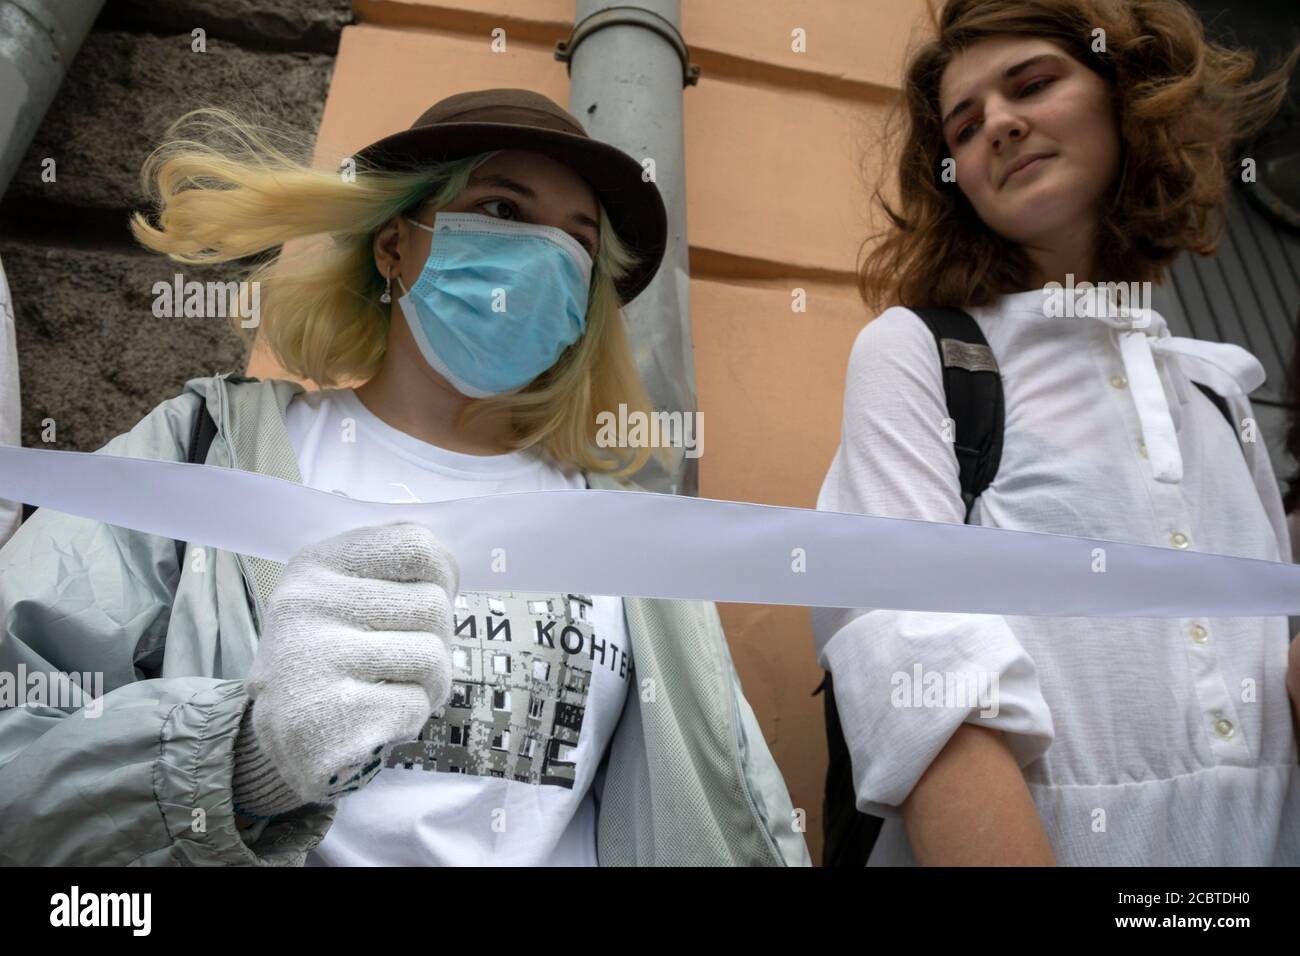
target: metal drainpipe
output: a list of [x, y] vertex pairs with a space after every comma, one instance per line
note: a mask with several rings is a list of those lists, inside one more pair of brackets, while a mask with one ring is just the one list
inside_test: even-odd
[[[593, 137], [616, 146], [639, 160], [655, 159], [655, 178], [667, 210], [669, 234], [663, 262], [653, 282], [627, 307], [629, 341], [655, 409], [692, 415], [697, 408], [689, 306], [689, 273], [684, 172], [683, 87], [696, 83], [700, 70], [689, 62], [689, 52], [680, 34], [680, 0], [641, 0], [619, 3], [608, 0], [576, 0], [574, 29], [568, 40], [558, 43], [555, 56], [569, 64], [571, 83], [569, 108]], [[686, 457], [682, 448], [674, 448], [668, 469], [653, 460], [635, 476], [637, 481], [652, 491], [693, 495], [698, 494], [698, 459]]]
[[0, 164], [0, 196], [4, 193], [55, 95], [70, 64], [103, 6], [104, 0], [0, 0]]

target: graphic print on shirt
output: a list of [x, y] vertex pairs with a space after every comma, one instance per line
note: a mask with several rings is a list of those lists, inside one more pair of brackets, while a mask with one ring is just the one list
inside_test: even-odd
[[416, 739], [393, 747], [385, 766], [497, 777], [526, 783], [573, 788], [577, 768], [575, 760], [593, 674], [602, 668], [626, 682], [632, 666], [625, 649], [593, 632], [592, 598], [583, 595], [518, 592], [462, 592], [455, 600], [452, 648], [452, 696], [444, 708], [433, 713]]

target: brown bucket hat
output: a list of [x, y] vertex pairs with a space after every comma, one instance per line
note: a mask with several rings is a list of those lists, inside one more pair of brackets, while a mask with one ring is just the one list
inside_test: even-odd
[[667, 220], [663, 201], [655, 183], [643, 181], [641, 163], [619, 149], [590, 137], [572, 115], [544, 95], [524, 89], [489, 89], [455, 94], [432, 105], [407, 130], [385, 137], [354, 154], [359, 169], [399, 170], [499, 149], [530, 150], [545, 154], [572, 168], [593, 189], [621, 239], [638, 255], [639, 261], [617, 285], [624, 303], [629, 302], [648, 285], [660, 265], [666, 246]]

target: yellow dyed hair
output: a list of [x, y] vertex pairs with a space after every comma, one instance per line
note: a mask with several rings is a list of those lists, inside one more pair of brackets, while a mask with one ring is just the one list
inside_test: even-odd
[[[318, 169], [293, 156], [295, 138], [254, 125], [222, 109], [205, 108], [182, 115], [142, 168], [143, 185], [156, 204], [156, 226], [140, 213], [133, 214], [130, 226], [139, 243], [180, 263], [202, 265], [259, 257], [245, 268], [244, 280], [261, 284], [259, 329], [243, 329], [239, 315], [231, 315], [231, 327], [250, 345], [257, 334], [286, 372], [325, 387], [368, 380], [378, 371], [388, 346], [390, 308], [378, 301], [385, 284], [374, 262], [373, 243], [376, 232], [394, 217], [426, 203], [440, 210], [463, 192], [472, 171], [495, 153], [486, 153], [398, 172], [358, 167], [354, 173]], [[652, 454], [648, 448], [609, 449], [596, 446], [597, 415], [603, 411], [651, 412], [650, 401], [629, 350], [616, 283], [637, 260], [620, 240], [601, 205], [599, 247], [593, 265], [585, 334], [521, 392], [469, 402], [458, 425], [467, 430], [488, 419], [510, 421], [515, 451], [539, 445], [559, 463], [623, 476], [639, 469]], [[285, 242], [307, 239], [311, 244], [286, 255]]]

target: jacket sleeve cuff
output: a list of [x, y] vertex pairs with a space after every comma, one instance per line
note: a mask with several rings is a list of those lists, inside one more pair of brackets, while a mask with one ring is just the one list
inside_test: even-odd
[[[170, 837], [169, 844], [137, 859], [139, 864], [175, 863], [199, 865], [299, 866], [307, 853], [321, 842], [334, 817], [334, 805], [305, 804], [266, 820], [243, 819], [254, 826], [244, 831], [232, 804], [235, 749], [248, 703], [242, 680], [202, 681], [206, 686], [170, 709], [162, 728], [163, 753], [154, 763], [154, 793]], [[177, 685], [193, 679], [177, 678]]]
[[907, 611], [873, 610], [850, 620], [824, 645], [823, 664], [833, 673], [836, 704], [852, 761], [858, 810], [878, 816], [895, 818], [912, 789], [961, 724], [970, 723], [1000, 731], [1021, 768], [1042, 757], [1055, 737], [1051, 714], [1040, 690], [1034, 663], [1001, 616]]
[[251, 701], [243, 714], [234, 746], [234, 765], [232, 779], [232, 800], [235, 812], [240, 816], [260, 820], [267, 820], [305, 805], [306, 801], [295, 792], [282, 777], [269, 757], [259, 745], [253, 726], [253, 705]]

